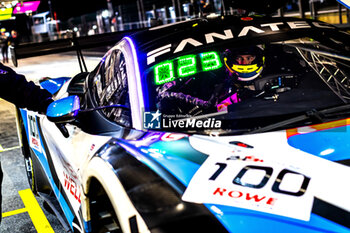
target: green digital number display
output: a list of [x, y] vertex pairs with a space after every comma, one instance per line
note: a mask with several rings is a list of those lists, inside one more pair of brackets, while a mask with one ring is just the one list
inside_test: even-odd
[[154, 70], [155, 76], [155, 81], [156, 85], [160, 85], [174, 80], [175, 79], [173, 63], [171, 62], [165, 62], [155, 66]]
[[[188, 55], [179, 57], [172, 60], [164, 62], [154, 66], [154, 81], [156, 85], [160, 85], [175, 80], [175, 69], [177, 72], [177, 77], [180, 78], [196, 74], [200, 71], [209, 71], [218, 69], [222, 67], [222, 64], [220, 60], [220, 57], [216, 51], [210, 51], [212, 52], [207, 52], [196, 55]], [[197, 66], [197, 59], [199, 59], [201, 64], [201, 70], [198, 71]]]
[[200, 54], [202, 66], [204, 71], [208, 71], [217, 69], [221, 67], [222, 65], [218, 55], [217, 52], [212, 51], [214, 52], [210, 52], [202, 53]]
[[194, 55], [187, 55], [189, 56], [184, 56], [179, 58], [178, 61], [178, 73], [179, 77], [183, 77], [191, 75], [197, 73], [196, 62], [196, 56]]

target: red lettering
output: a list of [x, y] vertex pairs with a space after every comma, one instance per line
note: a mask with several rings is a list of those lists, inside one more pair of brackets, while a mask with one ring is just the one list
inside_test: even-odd
[[[77, 187], [75, 183], [72, 179], [72, 182], [74, 182], [74, 187], [75, 187], [74, 191], [75, 189], [74, 194], [72, 193], [74, 195], [75, 199], [79, 201], [80, 204], [80, 190], [78, 186]], [[79, 198], [77, 195], [78, 189], [79, 191]]]
[[71, 184], [70, 188], [70, 192], [74, 197], [75, 191], [75, 183], [71, 178], [70, 180]]
[[69, 191], [69, 187], [70, 185], [68, 175], [64, 173], [64, 187], [66, 187]]
[[276, 200], [278, 199], [276, 198], [269, 198], [267, 202], [265, 203], [269, 205], [274, 205]]
[[261, 198], [260, 198], [256, 195], [255, 195], [251, 197], [249, 193], [247, 193], [246, 196], [246, 200], [249, 200], [254, 199], [255, 202], [259, 202], [265, 198], [265, 196], [264, 196]]
[[39, 146], [39, 145], [38, 141], [34, 138], [32, 138], [32, 142], [35, 146]]
[[81, 191], [79, 187], [80, 186], [77, 186], [75, 182], [69, 175], [64, 172], [63, 171], [64, 179], [64, 186], [74, 197], [80, 204], [81, 202]]
[[[228, 197], [229, 196], [233, 198], [239, 198], [244, 195], [242, 194], [244, 193], [237, 191], [231, 191], [228, 193]], [[237, 196], [233, 196], [234, 192], [235, 193], [239, 194]]]
[[81, 192], [80, 188], [77, 187], [77, 191], [79, 191], [79, 196], [75, 196], [75, 198], [79, 201], [77, 202], [81, 203]]
[[214, 192], [213, 195], [216, 195], [217, 193], [222, 196], [223, 196], [224, 192], [226, 192], [226, 189], [217, 188]]
[[[226, 197], [235, 198], [237, 199], [243, 197], [242, 202], [249, 201], [251, 200], [257, 203], [261, 202], [264, 200], [266, 200], [265, 204], [268, 205], [273, 206], [275, 203], [277, 199], [277, 198], [262, 196], [258, 197], [260, 196], [256, 194], [246, 193], [241, 191], [235, 190], [226, 190], [228, 189], [218, 187], [213, 193], [213, 195], [217, 195]], [[79, 196], [79, 203], [80, 201], [80, 194]], [[245, 196], [245, 200], [244, 198]]]

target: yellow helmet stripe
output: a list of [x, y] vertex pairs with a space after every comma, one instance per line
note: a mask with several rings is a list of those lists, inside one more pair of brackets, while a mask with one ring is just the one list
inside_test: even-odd
[[237, 72], [244, 73], [250, 73], [258, 70], [260, 68], [256, 65], [258, 64], [248, 65], [237, 65], [233, 64], [232, 67], [233, 70]]

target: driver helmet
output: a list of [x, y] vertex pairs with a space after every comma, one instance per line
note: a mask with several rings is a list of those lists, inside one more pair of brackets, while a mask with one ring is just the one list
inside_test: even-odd
[[265, 59], [263, 55], [263, 50], [262, 46], [252, 46], [247, 48], [237, 49], [226, 49], [223, 56], [224, 63], [229, 72], [236, 75], [239, 81], [251, 81], [258, 77], [262, 72], [264, 67], [264, 63]]

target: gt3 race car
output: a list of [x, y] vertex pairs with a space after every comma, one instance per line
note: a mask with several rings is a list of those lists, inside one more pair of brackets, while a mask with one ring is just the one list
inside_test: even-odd
[[46, 116], [23, 109], [19, 110], [19, 122], [28, 177], [33, 192], [46, 200], [68, 232], [294, 232], [350, 232], [350, 186], [346, 180], [350, 175], [349, 113], [350, 35], [326, 23], [306, 19], [261, 17], [211, 16], [147, 29], [123, 38], [111, 48], [92, 72], [83, 72], [72, 78], [49, 79], [41, 82], [41, 86], [54, 94], [55, 101], [49, 106]]

